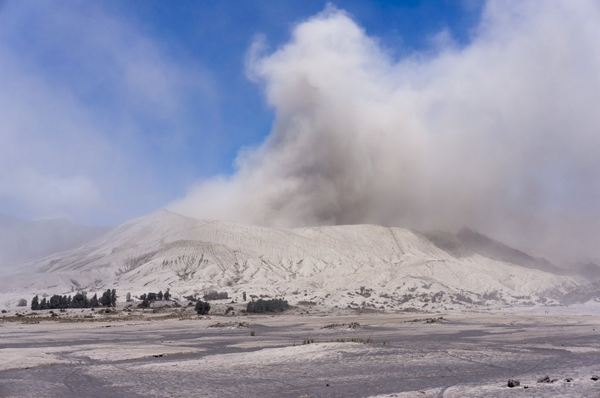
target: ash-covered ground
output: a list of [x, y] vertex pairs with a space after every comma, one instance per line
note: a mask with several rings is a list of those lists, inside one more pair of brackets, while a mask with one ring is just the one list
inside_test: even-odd
[[[600, 397], [600, 382], [591, 379], [600, 375], [600, 318], [596, 315], [558, 313], [557, 309], [539, 310], [529, 313], [506, 311], [466, 313], [310, 313], [300, 311], [274, 316], [199, 316], [173, 309], [164, 313], [114, 313], [85, 319], [65, 316], [53, 318], [15, 317], [8, 313], [0, 324], [0, 397], [373, 397]], [[520, 380], [520, 386], [510, 389], [506, 383], [511, 378]], [[536, 383], [544, 375], [556, 382]]]

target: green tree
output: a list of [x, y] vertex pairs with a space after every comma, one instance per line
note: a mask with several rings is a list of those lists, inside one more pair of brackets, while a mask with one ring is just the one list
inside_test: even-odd
[[157, 299], [158, 301], [162, 301], [163, 299], [163, 295], [162, 291], [159, 291], [158, 295], [157, 293]]
[[113, 288], [110, 294], [110, 303], [112, 307], [116, 307], [117, 297], [116, 290], [114, 289]]
[[66, 295], [62, 295], [64, 296], [60, 296], [59, 304], [59, 308], [64, 309], [69, 307], [68, 304], [68, 299]]
[[37, 294], [32, 300], [31, 305], [31, 310], [40, 310], [40, 307], [39, 298]]
[[94, 308], [99, 307], [99, 301], [97, 297], [97, 294], [93, 294], [95, 295], [90, 299], [90, 307]]
[[71, 302], [71, 308], [88, 308], [89, 306], [89, 300], [85, 292], [78, 292], [73, 298]]
[[99, 301], [102, 306], [107, 306], [107, 307], [111, 305], [111, 290], [109, 289], [106, 291], [105, 291]]
[[49, 308], [51, 309], [55, 309], [59, 308], [60, 304], [60, 296], [56, 295], [54, 295], [50, 298], [49, 303]]

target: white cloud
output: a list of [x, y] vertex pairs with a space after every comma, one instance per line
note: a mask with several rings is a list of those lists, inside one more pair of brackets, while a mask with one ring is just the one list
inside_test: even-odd
[[207, 101], [194, 104], [198, 109], [216, 99], [217, 94], [206, 73], [199, 64], [178, 56], [176, 51], [169, 51], [134, 22], [102, 9], [99, 4], [84, 2], [45, 2], [33, 4], [9, 1], [4, 5], [0, 27], [0, 163], [0, 212], [12, 211], [34, 218], [42, 218], [60, 214], [85, 223], [113, 223], [162, 205], [169, 197], [154, 174], [163, 160], [156, 157], [175, 150], [185, 142], [192, 128], [186, 125], [191, 99]]

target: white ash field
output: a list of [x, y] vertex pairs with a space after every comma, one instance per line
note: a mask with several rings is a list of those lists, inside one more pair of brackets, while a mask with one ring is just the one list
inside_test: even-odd
[[[94, 320], [77, 318], [79, 310], [70, 310], [58, 320], [29, 318], [27, 322], [0, 322], [0, 396], [7, 397], [308, 397], [509, 397], [523, 396], [544, 397], [599, 397], [600, 382], [590, 379], [600, 373], [600, 318], [596, 315], [576, 315], [539, 313], [489, 312], [417, 314], [332, 312], [312, 307], [306, 310], [302, 307], [283, 315], [223, 316], [196, 316], [192, 309], [118, 311], [108, 314], [95, 314]], [[507, 388], [507, 379], [519, 379], [520, 387]], [[554, 383], [536, 383], [537, 379], [547, 375]]]
[[[455, 235], [441, 232], [429, 233], [367, 225], [292, 229], [263, 228], [222, 221], [195, 220], [164, 210], [127, 223], [77, 248], [19, 265], [18, 272], [0, 278], [0, 397], [338, 397], [600, 397], [600, 371], [600, 286], [587, 276], [508, 247], [474, 231], [464, 230]], [[116, 288], [118, 305], [108, 313], [103, 309], [30, 310], [31, 298], [86, 292], [88, 297]], [[277, 314], [245, 314], [247, 302], [261, 298], [287, 300], [292, 308]], [[229, 294], [229, 299], [212, 301], [209, 315], [199, 316], [187, 296], [201, 297], [212, 290]], [[171, 300], [154, 302], [150, 308], [137, 308], [141, 294], [170, 290]], [[507, 386], [509, 378], [520, 381], [513, 389]], [[19, 299], [27, 299], [27, 307], [18, 306]], [[133, 296], [133, 302], [125, 302], [127, 292]]]

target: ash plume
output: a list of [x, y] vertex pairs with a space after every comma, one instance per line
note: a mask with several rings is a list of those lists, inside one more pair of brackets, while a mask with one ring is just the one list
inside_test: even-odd
[[374, 37], [370, 37], [352, 16], [332, 7], [294, 27], [289, 43], [269, 53], [261, 39], [256, 41], [248, 53], [248, 75], [263, 87], [268, 102], [277, 111], [273, 129], [262, 145], [240, 151], [234, 174], [199, 182], [186, 197], [170, 206], [172, 210], [200, 218], [228, 219], [255, 224], [287, 227], [366, 223], [454, 231], [465, 225], [535, 253], [566, 257], [600, 257], [595, 241], [600, 231], [600, 7], [596, 1], [491, 1], [486, 4], [480, 21], [467, 45], [457, 45], [446, 31], [431, 39], [435, 50], [396, 59]]

